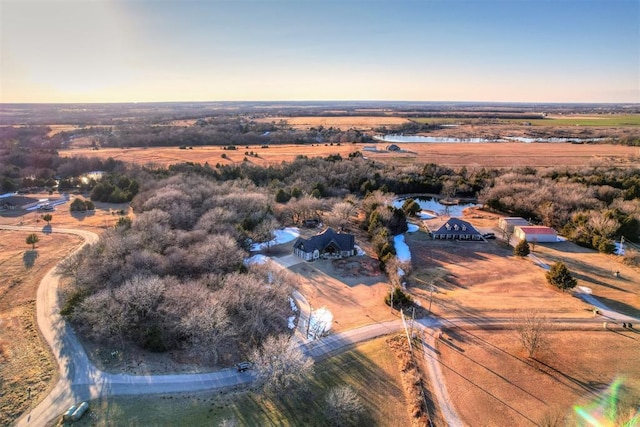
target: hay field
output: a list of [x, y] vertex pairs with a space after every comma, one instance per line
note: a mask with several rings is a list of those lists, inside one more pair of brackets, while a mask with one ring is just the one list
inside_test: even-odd
[[296, 129], [307, 129], [322, 126], [326, 128], [331, 127], [347, 130], [353, 128], [361, 130], [370, 130], [377, 127], [384, 126], [399, 125], [410, 121], [406, 118], [391, 116], [334, 116], [332, 117], [302, 116], [300, 117], [272, 117], [256, 119], [255, 122], [267, 123], [285, 121], [292, 127]]
[[[225, 150], [217, 146], [207, 146], [184, 150], [174, 147], [133, 148], [125, 149], [111, 148], [94, 151], [88, 148], [61, 150], [59, 155], [69, 157], [75, 156], [98, 157], [105, 159], [109, 157], [126, 162], [142, 165], [153, 164], [161, 167], [183, 162], [208, 163], [212, 166], [219, 164], [241, 164], [246, 156], [248, 162], [263, 166], [294, 160], [299, 155], [305, 155], [309, 157], [325, 157], [332, 154], [339, 154], [346, 158], [350, 152], [360, 151], [369, 159], [389, 164], [399, 165], [432, 163], [453, 167], [501, 167], [524, 166], [540, 167], [563, 166], [615, 165], [622, 167], [637, 166], [640, 162], [640, 148], [636, 147], [598, 144], [542, 143], [515, 143], [439, 143], [435, 144], [415, 143], [397, 144], [402, 148], [402, 152], [389, 152], [385, 151], [386, 143], [369, 144], [313, 145], [273, 145], [268, 148], [253, 146], [246, 148], [240, 147], [236, 150]], [[364, 146], [376, 146], [378, 151], [364, 151]], [[254, 152], [258, 157], [244, 154]], [[228, 158], [221, 158], [224, 153]]]

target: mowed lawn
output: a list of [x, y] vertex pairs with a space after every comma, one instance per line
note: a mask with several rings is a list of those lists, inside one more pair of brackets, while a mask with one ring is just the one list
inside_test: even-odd
[[164, 426], [216, 426], [226, 419], [235, 419], [239, 425], [256, 426], [324, 426], [328, 424], [323, 411], [325, 395], [333, 386], [350, 385], [356, 390], [365, 407], [364, 425], [387, 426], [409, 425], [404, 393], [399, 378], [400, 374], [398, 361], [386, 343], [383, 337], [356, 346], [351, 350], [316, 364], [314, 378], [309, 385], [309, 391], [302, 395], [271, 399], [251, 390], [207, 392], [185, 395], [128, 396], [100, 399], [91, 402], [90, 412], [73, 426], [141, 426], [145, 425]]

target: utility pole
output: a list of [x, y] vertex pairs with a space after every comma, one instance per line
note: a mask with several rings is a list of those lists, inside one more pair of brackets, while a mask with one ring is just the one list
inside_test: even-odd
[[433, 293], [435, 289], [435, 288], [432, 281], [430, 285], [430, 297], [429, 310], [429, 314], [432, 314], [431, 310], [433, 298]]
[[307, 321], [306, 339], [309, 339], [309, 334], [311, 318], [312, 318], [313, 309], [311, 303], [309, 303], [309, 310], [310, 308], [309, 315]]

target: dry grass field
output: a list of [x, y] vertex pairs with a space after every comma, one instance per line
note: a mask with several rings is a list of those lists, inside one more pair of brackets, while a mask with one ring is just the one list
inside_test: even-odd
[[[464, 242], [431, 240], [425, 233], [408, 234], [406, 240], [411, 249], [415, 286], [414, 293], [426, 304], [430, 296], [428, 284], [433, 281], [439, 290], [434, 295], [434, 311], [445, 316], [503, 317], [512, 315], [524, 308], [540, 309], [554, 317], [591, 317], [588, 305], [581, 300], [547, 285], [545, 277], [545, 270], [529, 258], [522, 259], [513, 255], [513, 248], [497, 239], [484, 242]], [[536, 244], [533, 253], [541, 262], [550, 265], [558, 261], [564, 262], [578, 281], [578, 285], [590, 288], [593, 294], [609, 306], [628, 315], [640, 317], [640, 269], [622, 264], [620, 256], [602, 254], [578, 246], [570, 242], [560, 242], [551, 244]], [[466, 211], [465, 219], [482, 231], [494, 231], [499, 238], [496, 215], [474, 209]], [[428, 220], [432, 228], [437, 228], [438, 221]], [[620, 277], [613, 276], [615, 271], [620, 271]]]
[[378, 127], [399, 125], [408, 122], [406, 118], [394, 116], [328, 116], [324, 117], [302, 116], [300, 117], [271, 117], [256, 119], [255, 122], [268, 123], [278, 123], [283, 120], [292, 128], [305, 130], [314, 127], [322, 126], [326, 128], [332, 127], [342, 129], [340, 130], [357, 129], [363, 131], [370, 130]]
[[[184, 150], [177, 147], [165, 147], [93, 150], [89, 149], [72, 149], [59, 151], [62, 156], [95, 156], [105, 159], [111, 157], [118, 160], [143, 165], [152, 164], [160, 167], [182, 162], [208, 163], [212, 166], [219, 164], [242, 164], [246, 158], [249, 163], [263, 166], [277, 164], [283, 161], [291, 161], [301, 154], [310, 157], [325, 157], [336, 153], [346, 158], [350, 152], [360, 151], [370, 159], [381, 162], [399, 165], [433, 163], [451, 167], [497, 167], [530, 166], [534, 167], [616, 165], [622, 167], [637, 166], [640, 162], [640, 148], [628, 146], [586, 144], [552, 143], [442, 143], [429, 144], [409, 143], [397, 144], [402, 148], [403, 152], [386, 152], [385, 147], [389, 144], [383, 143], [376, 144], [306, 145], [273, 145], [268, 148], [262, 148], [258, 146], [240, 147], [236, 150], [224, 150], [220, 147], [207, 146]], [[376, 145], [379, 152], [363, 151], [365, 145]], [[247, 156], [245, 152], [256, 152], [258, 157]], [[221, 158], [224, 153], [228, 158]]]
[[294, 395], [275, 400], [250, 390], [210, 393], [139, 396], [124, 396], [92, 401], [89, 413], [73, 426], [118, 426], [122, 425], [187, 426], [216, 426], [226, 419], [235, 419], [241, 426], [325, 426], [326, 421], [322, 414], [325, 394], [331, 387], [339, 385], [351, 385], [363, 401], [366, 416], [361, 425], [390, 426], [409, 425], [406, 407], [406, 399], [399, 378], [400, 373], [398, 360], [389, 348], [384, 337], [358, 345], [346, 352], [316, 364], [315, 369], [316, 374], [309, 385], [310, 389], [305, 398], [296, 400]]
[[[69, 202], [56, 206], [54, 211], [50, 212], [53, 218], [51, 222], [51, 227], [66, 227], [90, 230], [99, 234], [106, 228], [113, 227], [120, 217], [119, 212], [123, 210], [128, 217], [133, 217], [133, 212], [127, 203], [115, 204], [94, 202], [96, 209], [93, 211], [70, 213], [69, 206], [74, 197], [83, 197], [81, 196], [72, 196]], [[18, 225], [43, 226], [46, 224], [41, 218], [43, 212], [32, 211], [28, 212], [22, 211], [17, 212], [5, 211], [0, 216], [0, 224], [9, 225]], [[59, 196], [51, 196], [47, 194], [31, 194], [28, 196], [36, 198], [54, 198]]]
[[0, 425], [8, 425], [27, 409], [37, 404], [46, 394], [48, 390], [55, 382], [57, 375], [57, 366], [46, 344], [41, 337], [36, 324], [35, 309], [36, 292], [41, 279], [49, 269], [81, 243], [81, 238], [70, 235], [37, 233], [40, 240], [34, 251], [25, 242], [28, 232], [0, 231], [0, 268], [2, 278], [0, 287]]
[[[446, 331], [445, 339], [438, 341], [442, 365], [451, 399], [467, 424], [476, 426], [539, 425], [544, 416], [570, 413], [572, 404], [584, 404], [619, 376], [627, 378], [623, 390], [623, 399], [628, 402], [640, 402], [640, 366], [637, 362], [640, 333], [623, 329], [618, 325], [611, 325], [608, 331], [555, 331], [549, 335], [550, 343], [547, 350], [538, 355], [538, 360], [528, 359], [514, 331], [469, 330], [451, 323], [452, 328]], [[424, 307], [430, 303], [430, 283], [437, 285], [433, 297], [433, 311], [443, 319], [462, 317], [479, 320], [493, 318], [512, 319], [525, 309], [538, 310], [551, 318], [601, 318], [592, 313], [590, 306], [569, 292], [564, 293], [548, 285], [544, 276], [545, 270], [529, 258], [521, 259], [513, 256], [513, 249], [498, 239], [486, 242], [433, 241], [423, 232], [408, 234], [406, 240], [411, 249], [413, 270], [409, 280], [411, 292]], [[640, 269], [623, 265], [618, 257], [581, 248], [568, 241], [552, 244], [536, 244], [534, 254], [543, 264], [564, 261], [580, 285], [588, 288], [606, 305], [628, 315], [640, 317]], [[496, 231], [498, 215], [474, 209], [466, 211], [465, 219], [483, 231]], [[620, 277], [614, 277], [614, 271], [620, 271]]]
[[[535, 360], [525, 357], [514, 331], [491, 331], [454, 329], [445, 333], [443, 339], [438, 340], [437, 350], [440, 354], [441, 367], [451, 399], [459, 415], [470, 426], [582, 425], [572, 409], [573, 405], [588, 406], [600, 398], [607, 387], [618, 378], [623, 378], [619, 404], [621, 408], [637, 408], [640, 401], [640, 365], [637, 361], [640, 333], [605, 331], [557, 332], [548, 333], [548, 350]], [[552, 419], [559, 416], [568, 417], [568, 423], [548, 424], [542, 423], [546, 416]], [[602, 423], [597, 425], [623, 425]]]

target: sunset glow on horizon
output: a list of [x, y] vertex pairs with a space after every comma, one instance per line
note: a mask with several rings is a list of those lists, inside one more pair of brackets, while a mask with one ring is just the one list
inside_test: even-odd
[[640, 2], [629, 0], [568, 1], [369, 1], [361, 0], [296, 2], [291, 0], [239, 1], [57, 0], [0, 0], [0, 102], [99, 102], [317, 100], [490, 101], [495, 102], [640, 102]]

